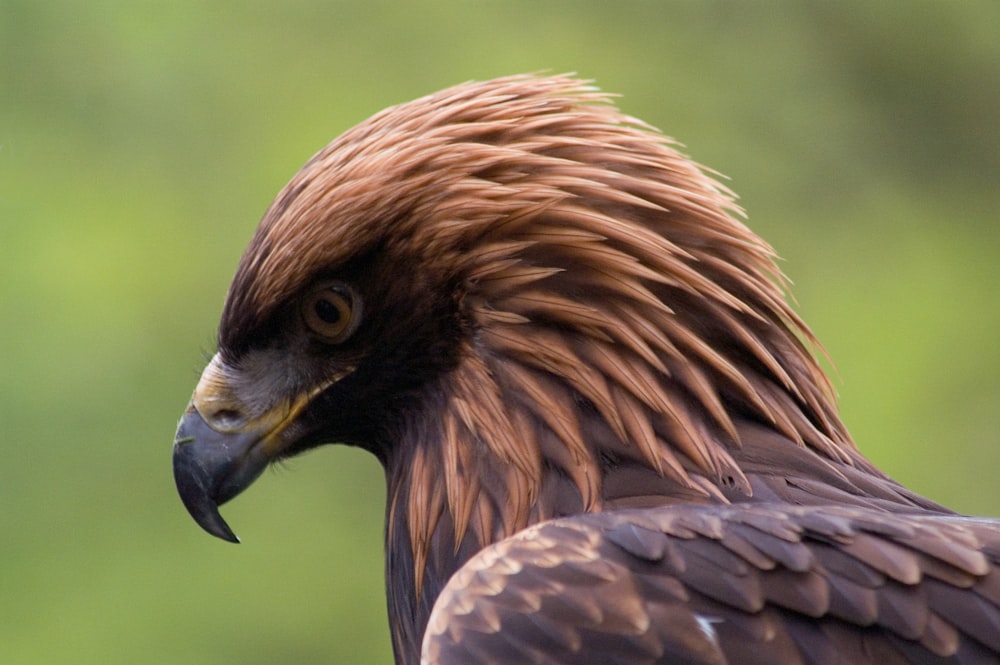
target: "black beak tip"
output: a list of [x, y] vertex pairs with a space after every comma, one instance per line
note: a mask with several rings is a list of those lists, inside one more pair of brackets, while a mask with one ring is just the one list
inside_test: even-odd
[[198, 458], [190, 453], [183, 441], [179, 441], [174, 447], [173, 459], [174, 477], [178, 492], [186, 509], [198, 525], [212, 535], [229, 542], [238, 543], [239, 539], [221, 516], [218, 507], [218, 503], [213, 497], [214, 491], [210, 476], [198, 462]]
[[221, 516], [218, 510], [214, 509], [211, 513], [204, 516], [203, 520], [197, 522], [209, 533], [228, 542], [236, 544], [240, 544], [240, 539], [231, 529]]

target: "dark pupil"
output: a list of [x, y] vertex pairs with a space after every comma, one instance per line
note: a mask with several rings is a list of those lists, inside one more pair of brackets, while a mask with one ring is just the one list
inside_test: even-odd
[[318, 300], [315, 305], [315, 312], [319, 319], [328, 324], [335, 324], [339, 323], [342, 317], [342, 312], [337, 306], [328, 300]]

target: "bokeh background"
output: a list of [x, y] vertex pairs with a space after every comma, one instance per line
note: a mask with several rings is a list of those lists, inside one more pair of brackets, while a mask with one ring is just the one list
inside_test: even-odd
[[325, 447], [268, 474], [223, 512], [245, 542], [233, 547], [199, 532], [175, 497], [170, 466], [171, 434], [212, 344], [222, 299], [243, 247], [272, 196], [310, 155], [343, 130], [383, 107], [462, 81], [528, 71], [576, 72], [623, 96], [619, 105], [681, 140], [696, 159], [728, 175], [755, 228], [779, 250], [801, 310], [833, 357], [844, 414], [863, 450], [901, 481], [961, 511], [1000, 516], [1000, 182], [1000, 5], [993, 0], [953, 2], [429, 2], [100, 2], [0, 0], [0, 663], [390, 663], [382, 580], [383, 479], [375, 459], [343, 447]]

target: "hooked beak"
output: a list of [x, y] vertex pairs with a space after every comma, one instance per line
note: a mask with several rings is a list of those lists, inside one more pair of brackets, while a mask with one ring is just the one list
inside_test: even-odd
[[173, 465], [175, 481], [181, 500], [194, 520], [210, 534], [233, 543], [240, 541], [220, 515], [219, 507], [246, 489], [264, 470], [272, 460], [280, 456], [296, 439], [294, 422], [316, 394], [329, 385], [332, 381], [289, 399], [275, 399], [270, 406], [253, 409], [246, 405], [253, 400], [241, 399], [239, 374], [224, 365], [217, 354], [206, 368], [178, 427], [173, 444]]
[[209, 533], [229, 542], [239, 543], [239, 540], [221, 516], [219, 506], [236, 496], [259, 476], [267, 466], [268, 460], [259, 453], [259, 446], [255, 446], [262, 438], [257, 432], [220, 432], [210, 427], [192, 403], [186, 411], [179, 424], [173, 445], [173, 465], [175, 481], [181, 500], [194, 520]]

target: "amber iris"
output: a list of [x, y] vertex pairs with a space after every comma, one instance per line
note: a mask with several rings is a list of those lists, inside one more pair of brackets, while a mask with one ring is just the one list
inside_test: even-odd
[[360, 304], [353, 289], [341, 282], [322, 284], [308, 294], [303, 303], [302, 314], [305, 323], [311, 332], [325, 341], [332, 343], [340, 343], [349, 338], [356, 328], [360, 318]]

